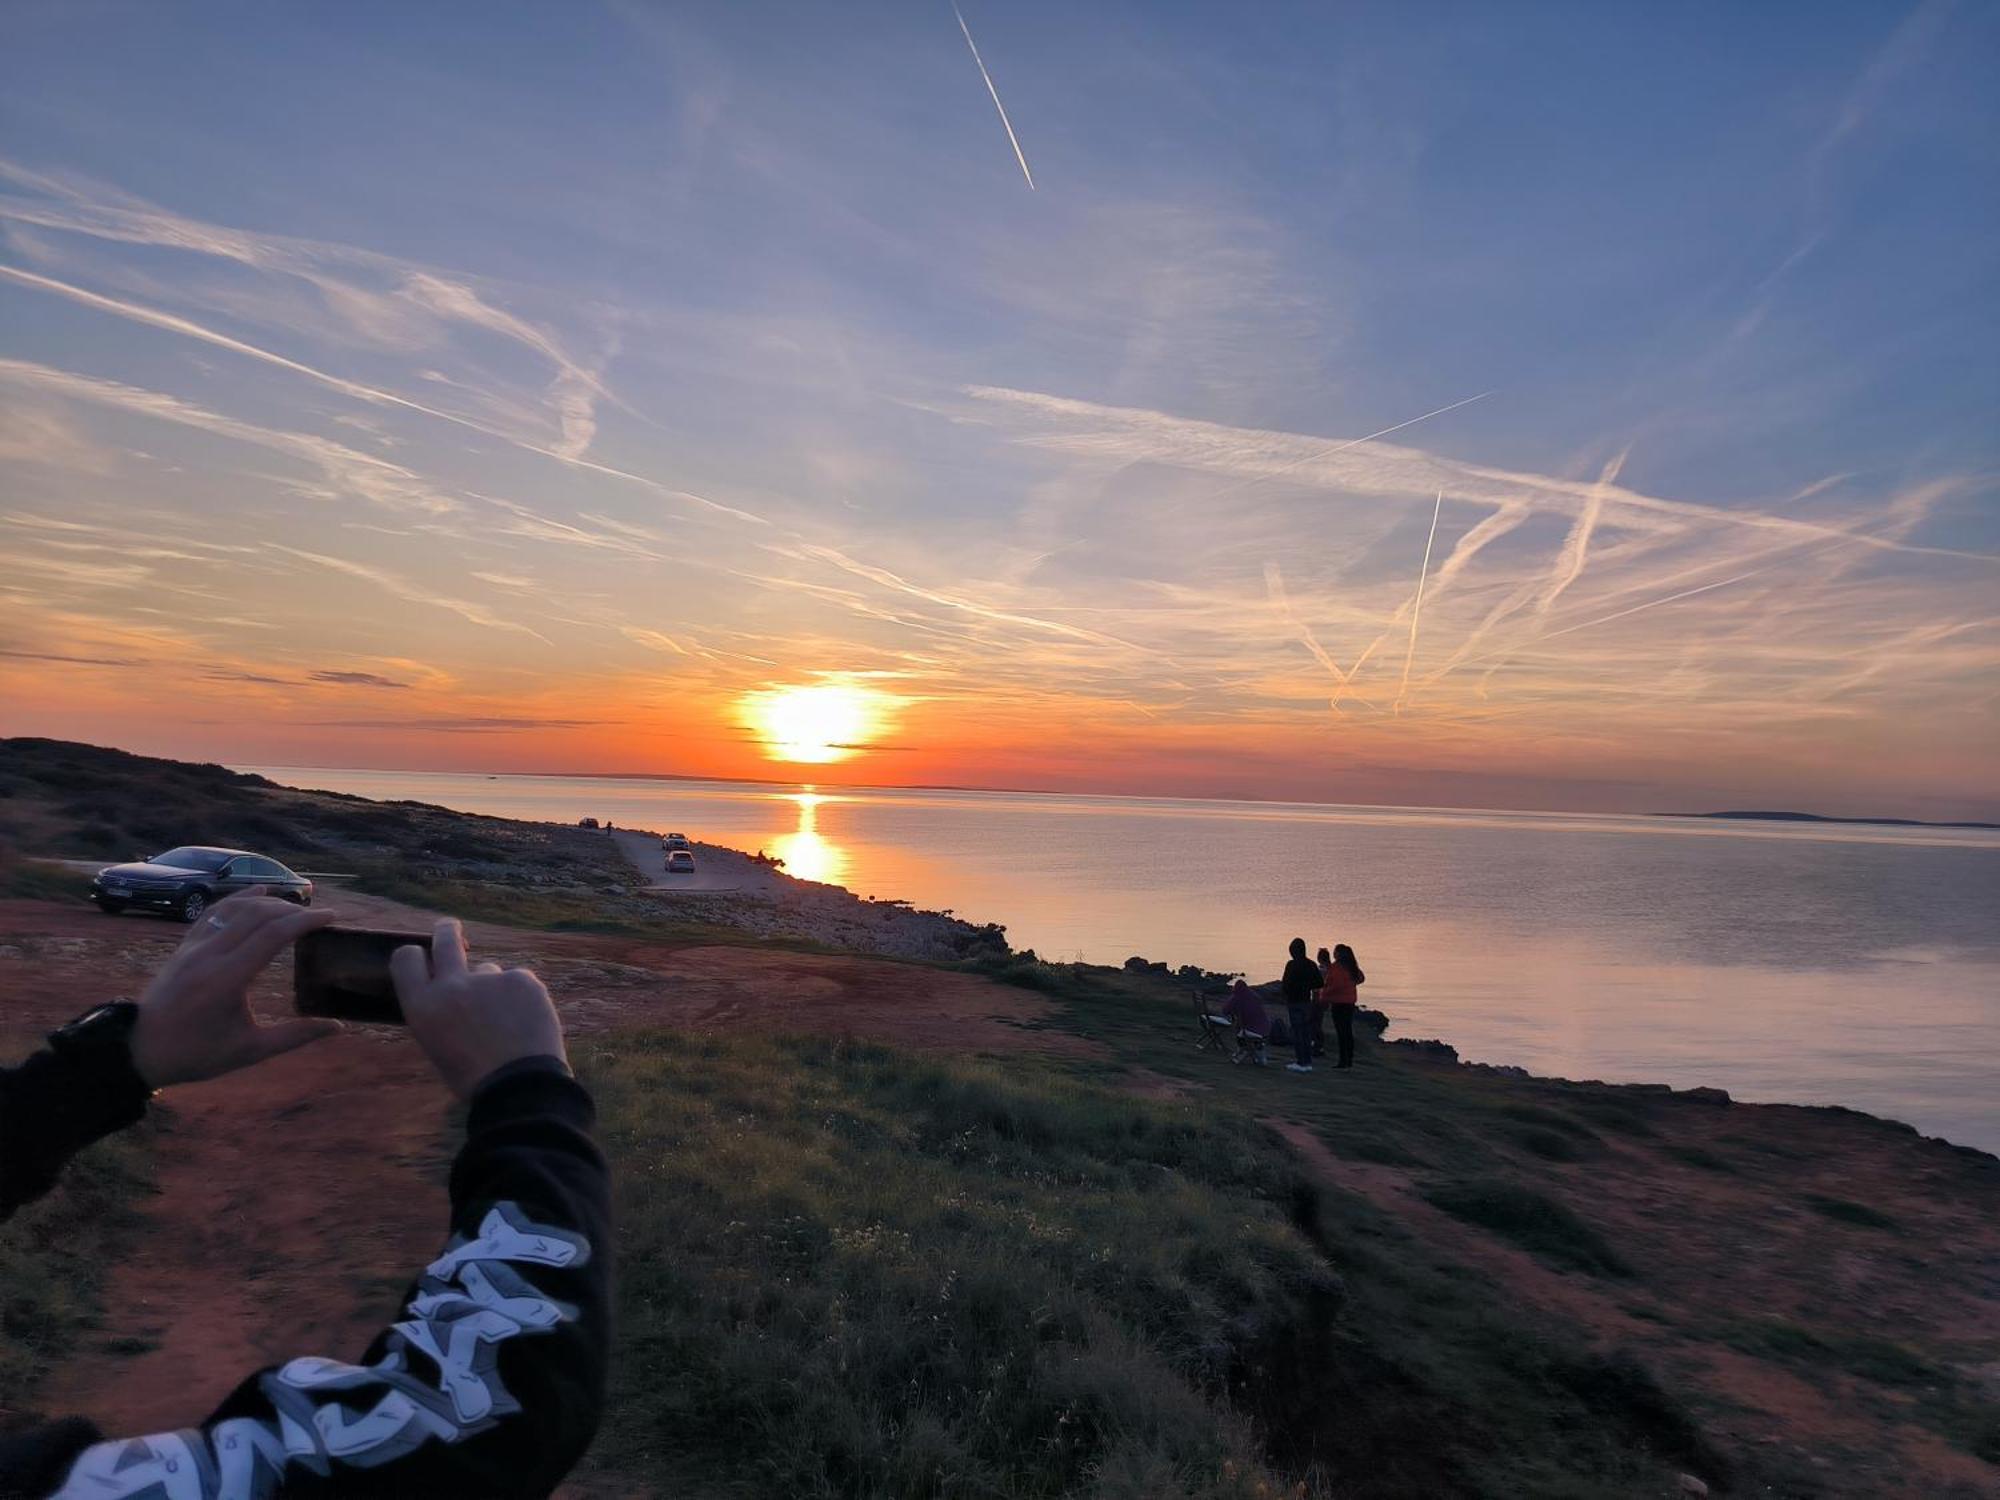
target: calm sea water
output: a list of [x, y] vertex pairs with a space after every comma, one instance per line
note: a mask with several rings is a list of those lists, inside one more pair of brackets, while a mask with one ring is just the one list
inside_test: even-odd
[[1353, 944], [1369, 976], [1362, 997], [1392, 1015], [1395, 1035], [1443, 1037], [1468, 1057], [1562, 1076], [1723, 1086], [1742, 1099], [1844, 1104], [1906, 1121], [1957, 1142], [2000, 1152], [2000, 834], [1970, 830], [1915, 830], [1573, 815], [957, 792], [854, 791], [577, 777], [499, 776], [261, 767], [276, 781], [513, 817], [572, 822], [585, 815], [783, 856], [791, 873], [1007, 926], [1011, 942], [1051, 957], [1117, 964], [1130, 954], [1274, 978], [1291, 937]]

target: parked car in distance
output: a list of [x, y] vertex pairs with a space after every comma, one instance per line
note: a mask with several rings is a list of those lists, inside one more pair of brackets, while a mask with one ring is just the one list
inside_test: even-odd
[[665, 867], [668, 874], [695, 873], [695, 862], [692, 852], [686, 849], [675, 849], [667, 855]]
[[214, 902], [250, 886], [261, 885], [271, 894], [307, 907], [313, 902], [313, 882], [273, 859], [246, 851], [204, 846], [181, 846], [151, 857], [107, 867], [93, 878], [90, 895], [102, 911], [114, 915], [133, 908], [167, 913], [191, 924]]
[[672, 832], [665, 835], [662, 841], [663, 850], [687, 849], [691, 847], [690, 842], [685, 835], [677, 832]]

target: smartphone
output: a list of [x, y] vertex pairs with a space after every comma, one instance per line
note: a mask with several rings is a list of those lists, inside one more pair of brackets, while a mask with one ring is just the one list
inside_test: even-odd
[[430, 953], [432, 938], [426, 934], [335, 927], [308, 932], [295, 943], [294, 962], [295, 1008], [300, 1015], [381, 1024], [404, 1024], [404, 1018], [389, 971], [389, 957], [398, 947], [417, 946]]

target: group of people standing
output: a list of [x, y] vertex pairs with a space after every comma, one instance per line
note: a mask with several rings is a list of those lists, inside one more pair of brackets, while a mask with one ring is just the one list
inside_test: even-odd
[[1266, 1043], [1290, 1041], [1296, 1055], [1286, 1070], [1303, 1074], [1313, 1071], [1313, 1058], [1325, 1054], [1325, 1024], [1330, 1014], [1337, 1043], [1337, 1069], [1353, 1067], [1353, 1022], [1358, 1003], [1357, 988], [1366, 979], [1352, 948], [1345, 943], [1318, 950], [1316, 959], [1308, 957], [1305, 939], [1293, 938], [1280, 985], [1287, 1013], [1281, 1034], [1254, 990], [1239, 978], [1222, 1010], [1236, 1027], [1242, 1044], [1236, 1060], [1251, 1057], [1260, 1064], [1266, 1060]]

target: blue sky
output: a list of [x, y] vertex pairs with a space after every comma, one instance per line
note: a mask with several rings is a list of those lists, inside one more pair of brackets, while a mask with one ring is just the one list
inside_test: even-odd
[[[0, 21], [0, 470], [14, 503], [0, 617], [29, 727], [131, 741], [114, 716], [140, 666], [92, 668], [95, 696], [44, 659], [69, 654], [144, 665], [156, 748], [282, 756], [300, 737], [372, 763], [465, 764], [468, 735], [426, 724], [507, 719], [471, 749], [506, 764], [729, 769], [731, 697], [777, 680], [880, 683], [900, 726], [874, 777], [1145, 789], [1625, 806], [1795, 793], [1829, 803], [1955, 815], [2000, 807], [1993, 766], [2000, 359], [2000, 17], [1990, 6], [972, 5], [964, 13], [1036, 177], [1029, 190], [948, 5], [15, 6]], [[650, 725], [680, 702], [704, 705], [666, 761], [630, 764]], [[138, 524], [177, 557], [91, 553]], [[364, 673], [422, 689], [424, 704], [312, 675]], [[594, 721], [575, 705], [615, 690], [628, 717]], [[1336, 446], [1478, 396], [1475, 402], [1340, 453]]]

